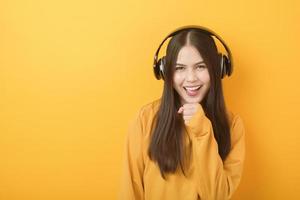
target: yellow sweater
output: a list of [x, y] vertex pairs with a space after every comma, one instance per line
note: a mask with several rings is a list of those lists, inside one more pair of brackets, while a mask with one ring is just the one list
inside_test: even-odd
[[126, 141], [124, 157], [123, 175], [121, 184], [120, 199], [127, 200], [223, 200], [230, 199], [236, 189], [241, 179], [245, 154], [245, 134], [243, 122], [240, 116], [229, 113], [231, 137], [231, 143], [232, 147], [230, 152], [224, 163], [218, 153], [218, 146], [214, 136], [212, 126], [210, 120], [206, 117], [200, 103], [195, 114], [187, 124], [187, 133], [192, 143], [192, 158], [187, 172], [185, 177], [181, 171], [177, 169], [176, 173], [167, 175], [167, 180], [164, 180], [161, 176], [158, 165], [149, 158], [147, 154], [151, 131], [151, 126], [155, 113], [159, 110], [160, 98], [142, 107], [130, 125]]

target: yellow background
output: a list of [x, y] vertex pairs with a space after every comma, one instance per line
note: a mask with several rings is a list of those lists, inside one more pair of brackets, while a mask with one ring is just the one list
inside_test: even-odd
[[224, 39], [231, 49], [234, 57], [234, 75], [223, 80], [228, 108], [242, 116], [246, 129], [246, 161], [242, 181], [233, 199], [237, 200], [300, 199], [300, 162], [299, 158], [300, 124], [299, 50], [300, 40], [300, 2], [295, 0], [210, 1], [206, 0], [182, 1], [139, 0], [113, 1], [86, 0], [82, 1], [60, 0], [45, 1], [33, 0], [1, 0], [0, 5], [0, 200], [36, 200], [117, 199], [124, 141], [129, 121], [141, 106], [160, 97], [163, 83], [155, 80], [152, 69], [153, 55], [162, 39], [171, 31], [183, 25], [196, 24], [208, 27], [216, 31]]

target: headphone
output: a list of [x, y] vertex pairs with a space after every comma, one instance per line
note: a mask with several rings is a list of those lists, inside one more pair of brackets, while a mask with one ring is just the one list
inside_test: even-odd
[[190, 25], [191, 26], [186, 26], [179, 28], [168, 34], [166, 38], [162, 41], [157, 50], [154, 57], [154, 65], [153, 63], [154, 74], [157, 80], [161, 79], [161, 77], [164, 81], [164, 69], [166, 65], [166, 60], [165, 56], [164, 56], [157, 61], [158, 55], [161, 47], [167, 39], [174, 36], [179, 33], [183, 31], [190, 30], [195, 30], [203, 33], [208, 35], [209, 36], [214, 36], [221, 42], [225, 49], [227, 55], [225, 55], [219, 52], [218, 53], [220, 60], [221, 75], [221, 79], [222, 79], [226, 76], [225, 75], [229, 76], [231, 75], [233, 71], [232, 58], [231, 52], [229, 48], [226, 44], [221, 37], [211, 30], [207, 28], [202, 26]]

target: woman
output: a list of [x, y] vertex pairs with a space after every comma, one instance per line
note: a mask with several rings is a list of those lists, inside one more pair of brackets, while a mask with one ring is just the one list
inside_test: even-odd
[[[182, 27], [171, 34], [163, 41], [172, 36], [167, 48], [166, 55], [156, 63], [156, 59], [161, 45], [156, 53], [154, 69], [156, 77], [164, 79], [164, 87], [162, 97], [142, 107], [130, 125], [126, 145], [124, 170], [121, 194], [121, 199], [169, 200], [195, 200], [199, 199], [212, 200], [218, 199], [222, 200], [231, 198], [241, 179], [245, 154], [245, 139], [244, 126], [240, 116], [231, 112], [226, 109], [223, 94], [221, 80], [225, 74], [230, 75], [232, 71], [230, 51], [221, 38], [211, 31], [203, 27]], [[220, 40], [230, 55], [226, 56], [219, 54], [212, 35]]]

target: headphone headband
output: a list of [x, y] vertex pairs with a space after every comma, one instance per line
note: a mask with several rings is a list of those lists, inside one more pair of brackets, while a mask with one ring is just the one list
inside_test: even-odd
[[[157, 66], [165, 63], [160, 63], [162, 62], [160, 58], [158, 62], [157, 60], [159, 52], [162, 46], [167, 39], [179, 33], [180, 32], [188, 30], [194, 30], [202, 32], [210, 36], [214, 36], [221, 42], [225, 49], [227, 53], [227, 58], [226, 56], [221, 54], [222, 56], [222, 65], [223, 65], [223, 62], [227, 62], [227, 67], [228, 68], [223, 70], [225, 70], [225, 72], [223, 72], [229, 76], [231, 75], [233, 70], [232, 63], [232, 57], [231, 52], [229, 48], [226, 44], [222, 38], [213, 31], [205, 27], [201, 26], [193, 25], [188, 25], [190, 26], [185, 26], [178, 28], [172, 32], [167, 35], [161, 43], [158, 48], [155, 54], [154, 59], [154, 65], [153, 63], [154, 71], [155, 75], [157, 79], [160, 79], [163, 72], [158, 72], [162, 70], [162, 66]], [[226, 68], [226, 66], [220, 66], [222, 71], [224, 67]], [[224, 75], [222, 73], [222, 79]]]

